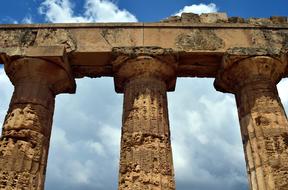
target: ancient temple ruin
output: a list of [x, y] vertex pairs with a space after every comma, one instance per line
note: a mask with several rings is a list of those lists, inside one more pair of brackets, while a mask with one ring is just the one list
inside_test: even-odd
[[251, 190], [288, 190], [288, 124], [286, 115], [278, 95], [276, 84], [287, 75], [288, 25], [287, 17], [255, 18], [246, 19], [235, 17], [228, 18], [225, 13], [217, 13], [197, 15], [184, 13], [181, 17], [171, 17], [158, 23], [125, 23], [57, 24], [0, 25], [0, 58], [7, 74], [15, 88], [3, 127], [0, 143], [0, 189], [11, 190], [21, 189], [26, 190], [43, 190], [46, 170], [54, 108], [55, 96], [61, 93], [75, 93], [76, 87], [75, 78], [90, 77], [114, 77], [116, 93], [124, 93], [124, 100], [119, 177], [119, 190], [175, 190], [175, 185], [170, 136], [166, 91], [174, 91], [177, 77], [202, 77], [215, 78], [214, 86], [216, 90], [226, 93], [233, 93], [236, 99], [243, 143], [250, 186]]

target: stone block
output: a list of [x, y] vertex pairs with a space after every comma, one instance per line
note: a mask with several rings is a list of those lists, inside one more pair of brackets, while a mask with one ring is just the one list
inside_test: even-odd
[[272, 24], [272, 21], [268, 18], [248, 18], [247, 21], [249, 24], [262, 25]]
[[208, 13], [202, 14], [200, 15], [200, 19], [201, 23], [223, 23], [228, 22], [228, 17], [226, 13], [222, 13], [220, 12], [218, 13]]
[[284, 16], [271, 16], [270, 19], [273, 23], [274, 24], [284, 24], [288, 22], [288, 17]]
[[181, 21], [184, 22], [199, 23], [200, 23], [200, 16], [198, 14], [190, 13], [182, 13], [181, 16]]
[[229, 23], [245, 23], [245, 19], [241, 17], [229, 17], [228, 19]]

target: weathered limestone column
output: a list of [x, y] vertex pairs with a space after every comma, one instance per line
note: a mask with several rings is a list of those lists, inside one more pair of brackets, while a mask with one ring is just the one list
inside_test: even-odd
[[66, 92], [71, 93], [75, 91], [75, 80], [71, 78], [68, 70], [64, 69], [63, 65], [36, 58], [22, 58], [5, 64], [5, 70], [15, 88], [8, 112], [6, 116], [0, 141], [0, 189], [3, 190], [44, 190], [44, 184], [49, 145], [53, 116], [55, 95]]
[[237, 104], [242, 136], [248, 174], [250, 185], [250, 189], [257, 190], [288, 190], [288, 124], [286, 115], [278, 95], [276, 85], [282, 78], [287, 65], [287, 61], [280, 50], [248, 48], [233, 48], [228, 51], [222, 63], [222, 69], [214, 83], [217, 90], [228, 92], [235, 94]]
[[113, 68], [115, 72], [115, 85], [116, 91], [120, 93], [124, 92], [123, 124], [122, 128], [120, 166], [119, 177], [119, 190], [175, 190], [174, 174], [170, 138], [166, 90], [174, 90], [176, 79], [175, 75], [176, 59], [171, 49], [167, 49], [143, 47], [144, 48], [115, 48], [114, 52], [117, 57], [113, 64]]

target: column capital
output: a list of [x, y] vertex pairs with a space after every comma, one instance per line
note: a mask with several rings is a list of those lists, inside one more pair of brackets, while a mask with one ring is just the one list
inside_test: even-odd
[[37, 58], [33, 57], [23, 57], [11, 61], [4, 64], [4, 66], [6, 73], [14, 86], [24, 84], [35, 84], [46, 85], [51, 91], [54, 95], [61, 93], [75, 93], [76, 85], [75, 81], [70, 70], [69, 64], [65, 60], [61, 61], [57, 60], [58, 61], [53, 61], [38, 57]]
[[281, 79], [284, 75], [287, 67], [287, 58], [285, 53], [281, 49], [263, 48], [244, 48], [238, 47], [228, 49], [224, 56], [222, 60], [221, 67], [217, 77], [214, 83], [216, 90], [224, 92], [236, 93], [241, 87], [246, 85], [250, 83], [263, 81], [264, 82], [269, 81], [270, 84], [276, 85]]
[[134, 78], [141, 77], [151, 77], [158, 78], [166, 82], [167, 88], [168, 91], [172, 91], [175, 89], [176, 79], [176, 69], [178, 61], [177, 53], [170, 48], [150, 47], [117, 47], [112, 49], [114, 60], [112, 63], [113, 67], [114, 77], [115, 88], [116, 92], [121, 93], [124, 91], [124, 87], [125, 83]]

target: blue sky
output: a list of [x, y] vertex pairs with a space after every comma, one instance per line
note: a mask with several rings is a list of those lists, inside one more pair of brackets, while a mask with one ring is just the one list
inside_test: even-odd
[[[255, 0], [251, 1], [247, 0], [239, 0], [235, 1], [223, 0], [216, 0], [212, 1], [202, 0], [204, 1], [198, 0], [193, 1], [189, 0], [120, 0], [114, 0], [113, 2], [121, 9], [125, 9], [137, 17], [138, 20], [142, 22], [148, 22], [160, 20], [177, 12], [185, 6], [202, 3], [205, 4], [213, 3], [217, 5], [219, 12], [226, 12], [230, 16], [253, 17], [268, 17], [273, 15], [284, 16], [288, 16], [287, 0], [279, 0], [275, 1], [271, 0]], [[43, 0], [11, 0], [7, 1], [3, 1], [0, 10], [0, 18], [2, 18], [2, 23], [8, 23], [14, 21], [22, 22], [20, 21], [26, 17], [32, 17], [34, 23], [40, 23], [46, 22], [44, 18], [46, 16], [38, 14], [38, 9]], [[83, 7], [85, 0], [75, 0], [70, 2], [74, 5], [74, 11], [75, 15], [81, 15], [85, 11]]]
[[[217, 92], [213, 86], [213, 79], [204, 79], [188, 78], [186, 79], [177, 79], [176, 91], [168, 94], [170, 124], [171, 128], [173, 156], [175, 168], [177, 190], [248, 190], [243, 150], [241, 140], [236, 106], [234, 96]], [[117, 189], [121, 120], [123, 95], [115, 93], [112, 78], [98, 78], [94, 79], [84, 78], [77, 80], [77, 92], [73, 95], [62, 94], [57, 96], [46, 180], [46, 190], [113, 190]], [[57, 22], [129, 22], [133, 21], [148, 22], [157, 21], [185, 10], [201, 12], [227, 12], [229, 16], [252, 17], [288, 16], [288, 0], [217, 0], [213, 1], [187, 0], [52, 0], [3, 0], [0, 9], [0, 23], [34, 23]], [[8, 107], [13, 88], [3, 69], [0, 66], [0, 121], [3, 121]], [[280, 96], [286, 110], [288, 109], [288, 101], [287, 80], [282, 80], [278, 86]]]

